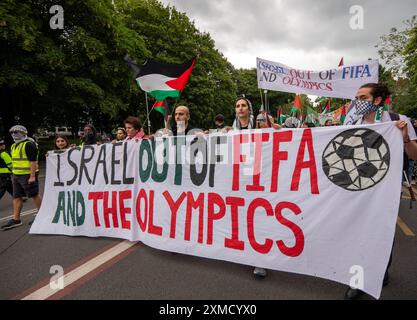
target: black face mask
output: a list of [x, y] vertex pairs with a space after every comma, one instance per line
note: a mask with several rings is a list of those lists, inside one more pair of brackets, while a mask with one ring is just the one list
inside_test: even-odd
[[90, 132], [84, 135], [84, 142], [88, 144], [92, 144], [96, 143], [96, 139], [94, 134]]

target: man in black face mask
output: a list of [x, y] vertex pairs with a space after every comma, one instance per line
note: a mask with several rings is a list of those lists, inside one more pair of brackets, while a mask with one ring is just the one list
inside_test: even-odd
[[[350, 109], [345, 120], [344, 125], [355, 124], [371, 124], [381, 122], [396, 121], [396, 126], [401, 132], [403, 137], [405, 157], [415, 160], [417, 159], [417, 136], [410, 121], [406, 116], [389, 112], [382, 109], [386, 98], [391, 94], [388, 89], [384, 84], [369, 83], [360, 87], [356, 94], [355, 98], [352, 102]], [[351, 300], [356, 299], [365, 294], [364, 292], [356, 288], [349, 287], [345, 294], [345, 300]], [[385, 274], [383, 282], [383, 286], [387, 285], [389, 281], [389, 275], [388, 270], [391, 264], [392, 258], [392, 251]]]
[[90, 124], [86, 124], [84, 128], [84, 135], [82, 141], [82, 145], [95, 145], [97, 142], [97, 135], [96, 130], [94, 126]]

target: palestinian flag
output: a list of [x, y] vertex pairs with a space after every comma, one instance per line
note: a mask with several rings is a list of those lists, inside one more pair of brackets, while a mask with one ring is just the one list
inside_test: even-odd
[[183, 90], [187, 82], [197, 59], [194, 58], [182, 64], [171, 64], [160, 62], [150, 59], [141, 67], [135, 78], [140, 88], [156, 99], [158, 101], [162, 101], [168, 97], [178, 98]]
[[279, 124], [283, 124], [285, 120], [286, 117], [285, 116], [282, 111], [282, 109], [280, 106], [278, 109], [278, 122]]
[[391, 107], [391, 96], [388, 96], [384, 102], [384, 105], [383, 110], [386, 111], [390, 111]]
[[342, 108], [340, 118], [341, 123], [343, 124], [346, 117], [346, 109], [348, 108], [349, 104], [350, 103], [347, 103], [343, 105]]
[[329, 99], [325, 107], [322, 112], [322, 114], [325, 114], [330, 113], [330, 99]]
[[153, 106], [154, 110], [159, 112], [163, 115], [165, 115], [165, 100], [161, 101], [156, 101]]
[[301, 102], [300, 97], [297, 93], [294, 104], [291, 110], [290, 111], [291, 114], [297, 113], [297, 111], [300, 111], [301, 114]]
[[162, 114], [164, 117], [165, 124], [166, 124], [168, 116], [170, 112], [168, 102], [165, 100], [161, 101], [156, 101], [153, 106], [153, 109], [158, 112]]

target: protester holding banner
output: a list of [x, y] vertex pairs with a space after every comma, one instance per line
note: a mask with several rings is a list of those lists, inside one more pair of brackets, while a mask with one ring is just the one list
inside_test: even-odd
[[303, 123], [301, 127], [304, 128], [313, 128], [315, 127], [314, 123], [310, 122], [307, 122]]
[[255, 121], [251, 102], [246, 98], [244, 97], [238, 97], [238, 98], [235, 103], [235, 109], [236, 117], [233, 123], [233, 129], [239, 130], [248, 129], [254, 129], [255, 127]]
[[84, 127], [84, 134], [82, 140], [81, 146], [86, 145], [93, 145], [97, 144], [97, 132], [95, 127], [91, 124], [86, 124]]
[[[251, 129], [255, 128], [253, 112], [252, 105], [250, 101], [245, 97], [238, 97], [235, 103], [235, 111], [236, 117], [233, 124], [233, 130], [240, 130]], [[254, 267], [253, 274], [258, 277], [263, 278], [267, 276], [267, 272], [266, 269], [258, 267]], [[263, 121], [266, 123], [266, 119], [264, 117]]]
[[112, 142], [113, 144], [126, 139], [127, 135], [125, 128], [120, 127], [116, 129], [116, 139], [112, 140]]
[[217, 114], [214, 119], [216, 128], [214, 131], [215, 132], [221, 132], [224, 127], [225, 127], [224, 122], [224, 116], [221, 114]]
[[127, 135], [126, 141], [132, 140], [136, 140], [136, 141], [144, 138], [145, 134], [142, 128], [142, 126], [138, 118], [136, 117], [130, 116], [124, 120], [124, 123]]
[[332, 126], [333, 125], [333, 121], [331, 119], [327, 119], [325, 122], [324, 126]]
[[58, 133], [55, 137], [54, 142], [54, 150], [59, 151], [63, 151], [69, 148], [69, 142], [66, 136], [59, 134]]
[[172, 130], [174, 136], [181, 135], [187, 135], [189, 131], [193, 129], [189, 122], [190, 120], [190, 112], [188, 107], [181, 105], [182, 106], [177, 106], [175, 109], [174, 114], [176, 125]]
[[[385, 99], [390, 95], [389, 89], [383, 84], [369, 83], [361, 86], [358, 91], [350, 109], [352, 123], [359, 124], [371, 124], [381, 122], [396, 121], [397, 128], [401, 130], [403, 137], [405, 155], [412, 159], [417, 159], [417, 136], [409, 119], [405, 116], [388, 112], [382, 110]], [[365, 294], [362, 290], [349, 287], [345, 294], [345, 300], [351, 300], [356, 299]], [[388, 271], [392, 261], [392, 249], [391, 253], [384, 277], [383, 286], [386, 286], [389, 282], [389, 275]]]

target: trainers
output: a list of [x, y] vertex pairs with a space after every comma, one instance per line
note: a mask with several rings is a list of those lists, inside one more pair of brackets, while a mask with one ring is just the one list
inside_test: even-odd
[[345, 293], [344, 300], [356, 300], [360, 298], [361, 296], [365, 295], [365, 292], [361, 291], [363, 290], [356, 289], [349, 287]]
[[260, 278], [265, 278], [267, 274], [267, 273], [266, 269], [257, 267], [255, 267], [253, 273], [256, 276]]
[[22, 224], [21, 220], [16, 220], [12, 219], [8, 221], [5, 225], [1, 226], [1, 229], [4, 231], [17, 227], [22, 225]]

